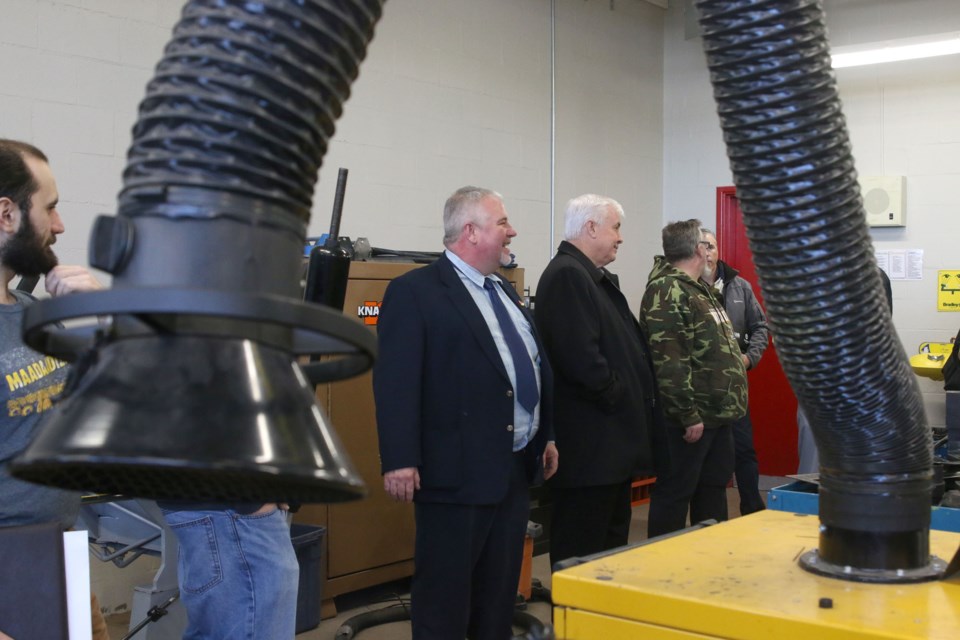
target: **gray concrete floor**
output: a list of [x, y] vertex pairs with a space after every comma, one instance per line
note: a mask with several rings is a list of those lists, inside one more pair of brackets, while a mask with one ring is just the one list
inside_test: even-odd
[[[317, 628], [297, 635], [297, 640], [333, 640], [338, 629], [349, 619], [362, 613], [382, 608], [396, 602], [398, 597], [408, 598], [409, 594], [409, 581], [398, 581], [353, 594], [349, 594], [337, 599], [338, 616], [322, 621]], [[403, 621], [372, 627], [355, 634], [361, 640], [407, 640], [411, 637], [409, 622]], [[633, 509], [630, 538], [630, 544], [646, 539], [648, 505], [641, 505]], [[551, 573], [547, 554], [534, 557], [532, 569], [533, 577], [540, 580], [545, 587], [551, 588]], [[123, 638], [129, 626], [129, 614], [111, 616], [108, 620], [112, 640]], [[528, 604], [527, 612], [547, 624], [551, 621], [551, 607], [548, 603], [535, 601]], [[769, 489], [789, 483], [791, 479], [761, 475], [760, 488], [764, 496]], [[735, 488], [730, 488], [727, 492], [730, 518], [739, 516], [739, 497]]]

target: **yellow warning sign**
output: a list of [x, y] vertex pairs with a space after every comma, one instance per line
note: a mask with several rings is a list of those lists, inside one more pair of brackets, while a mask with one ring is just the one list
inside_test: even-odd
[[938, 311], [953, 311], [960, 312], [960, 271], [952, 270], [942, 270], [938, 272], [937, 291]]

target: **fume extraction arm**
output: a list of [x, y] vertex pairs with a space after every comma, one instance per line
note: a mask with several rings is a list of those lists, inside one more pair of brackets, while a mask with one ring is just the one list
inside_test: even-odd
[[[90, 238], [90, 264], [113, 275], [112, 289], [41, 301], [26, 312], [25, 339], [33, 348], [74, 362], [72, 376], [60, 402], [43, 421], [37, 438], [12, 467], [21, 479], [64, 487], [148, 498], [235, 501], [334, 502], [361, 497], [366, 489], [316, 400], [313, 383], [347, 378], [369, 369], [376, 354], [375, 335], [336, 311], [301, 301], [302, 255], [314, 188], [323, 157], [382, 10], [383, 0], [193, 0], [186, 4], [138, 111], [116, 216], [100, 216]], [[72, 326], [70, 319], [111, 317], [109, 324]], [[307, 364], [298, 364], [298, 356], [325, 356]]]
[[783, 368], [813, 429], [820, 456], [820, 548], [803, 555], [801, 564], [813, 572], [860, 581], [905, 582], [934, 579], [944, 568], [944, 563], [929, 555], [929, 538], [932, 483], [932, 445], [919, 390], [887, 308], [860, 195], [850, 143], [831, 66], [823, 8], [820, 0], [699, 0], [697, 5], [709, 71], [738, 197], [777, 349]]

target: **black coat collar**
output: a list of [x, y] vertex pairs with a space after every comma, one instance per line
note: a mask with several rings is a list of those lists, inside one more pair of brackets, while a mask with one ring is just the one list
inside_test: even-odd
[[594, 282], [599, 285], [606, 278], [615, 286], [619, 289], [618, 277], [607, 270], [603, 267], [597, 267], [581, 250], [571, 243], [567, 241], [562, 241], [558, 248], [558, 254], [565, 254], [575, 259], [590, 275]]

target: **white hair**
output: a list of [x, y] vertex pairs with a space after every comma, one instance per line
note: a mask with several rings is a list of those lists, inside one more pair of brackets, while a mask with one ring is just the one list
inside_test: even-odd
[[621, 222], [625, 216], [622, 206], [614, 199], [594, 194], [584, 194], [570, 200], [566, 205], [564, 239], [568, 241], [577, 239], [583, 232], [588, 222], [599, 224], [603, 222], [610, 208], [615, 210]]

